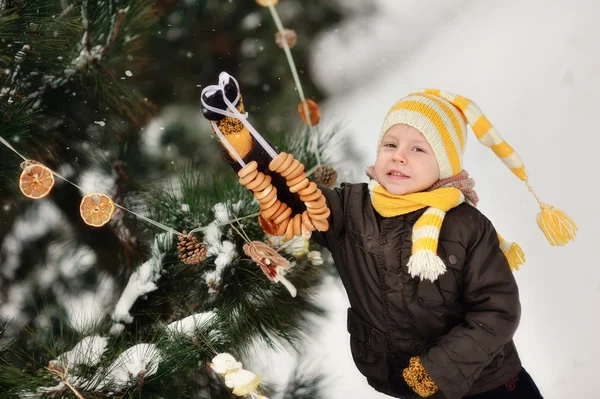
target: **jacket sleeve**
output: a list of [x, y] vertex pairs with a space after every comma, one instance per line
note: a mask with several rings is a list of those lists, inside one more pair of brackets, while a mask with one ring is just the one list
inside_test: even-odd
[[[325, 197], [331, 213], [328, 219], [329, 225], [329, 229], [325, 232], [314, 231], [312, 235], [312, 239], [319, 244], [329, 249], [334, 245], [343, 230], [344, 220], [344, 198], [349, 190], [347, 184], [342, 184], [340, 188], [331, 189], [321, 185], [317, 185]], [[260, 170], [264, 173], [271, 176], [273, 185], [277, 188], [277, 193], [278, 199], [285, 203], [293, 209], [294, 214], [303, 212], [306, 208], [298, 196], [289, 192], [285, 179], [280, 175], [269, 170], [268, 165], [272, 159], [264, 149], [253, 139], [250, 151], [242, 159], [247, 163], [253, 161], [257, 162]], [[242, 168], [235, 159], [231, 158], [227, 152], [223, 151], [222, 155], [226, 162], [230, 164], [236, 173]]]
[[504, 254], [500, 249], [497, 233], [489, 220], [480, 214], [479, 231], [473, 243], [466, 248], [467, 252], [466, 262], [463, 271], [464, 281], [463, 300], [468, 308], [463, 323], [453, 329], [431, 346], [421, 355], [420, 360], [428, 374], [448, 399], [460, 398], [466, 394], [485, 366], [489, 364], [504, 346], [511, 341], [520, 321], [521, 309], [517, 284]]
[[344, 229], [345, 209], [345, 205], [349, 190], [347, 183], [342, 183], [341, 186], [333, 189], [320, 185], [318, 185], [326, 199], [329, 208], [331, 213], [328, 219], [329, 225], [329, 229], [324, 232], [314, 231], [311, 238], [320, 245], [331, 251], [332, 248], [340, 238]]

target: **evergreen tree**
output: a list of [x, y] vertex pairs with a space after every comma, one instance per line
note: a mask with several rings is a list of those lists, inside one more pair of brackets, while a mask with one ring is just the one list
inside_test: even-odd
[[[189, 0], [173, 1], [77, 0], [0, 0], [0, 137], [5, 145], [0, 146], [0, 268], [0, 381], [1, 397], [109, 397], [117, 393], [124, 397], [229, 397], [233, 395], [209, 364], [218, 353], [228, 352], [241, 361], [251, 358], [251, 345], [257, 341], [274, 348], [279, 341], [299, 349], [303, 335], [311, 332], [310, 316], [323, 314], [310, 297], [332, 265], [322, 261], [318, 248], [298, 240], [283, 243], [279, 238], [265, 236], [256, 218], [257, 204], [224, 163], [207, 121], [200, 118], [200, 88], [213, 83], [223, 69], [238, 78], [254, 126], [274, 141], [279, 149], [294, 153], [309, 169], [315, 167], [335, 133], [322, 131], [316, 153], [308, 129], [293, 129], [299, 100], [282, 50], [275, 43], [275, 30], [267, 9], [251, 1]], [[294, 53], [306, 94], [319, 102], [323, 97], [310, 79], [307, 53], [316, 34], [343, 18], [338, 5], [314, 0], [283, 0], [280, 5], [284, 24], [299, 34]], [[294, 298], [281, 284], [270, 281], [242, 248], [249, 241], [261, 241], [278, 248], [293, 265], [286, 277], [299, 292]], [[33, 200], [22, 195], [18, 176], [33, 160], [56, 172], [54, 187], [45, 198]], [[116, 204], [110, 223], [94, 228], [80, 214], [81, 199], [89, 193], [106, 194]], [[275, 392], [287, 398], [317, 398], [321, 377], [298, 373], [284, 389], [262, 382], [260, 388], [267, 396]], [[183, 253], [197, 250], [190, 259]]]

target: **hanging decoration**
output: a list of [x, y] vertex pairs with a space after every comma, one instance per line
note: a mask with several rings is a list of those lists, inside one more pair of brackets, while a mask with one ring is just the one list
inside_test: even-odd
[[[321, 114], [320, 109], [318, 105], [315, 101], [309, 99], [301, 102], [298, 106], [298, 112], [301, 118], [304, 123], [310, 126], [314, 126], [319, 123], [321, 118]], [[307, 115], [307, 111], [308, 109], [308, 114], [310, 118], [310, 124]]]
[[259, 241], [252, 241], [252, 242], [244, 244], [243, 249], [245, 254], [257, 263], [267, 278], [273, 282], [281, 282], [289, 292], [292, 297], [297, 296], [297, 291], [293, 284], [286, 279], [285, 275], [291, 268], [290, 262], [278, 253], [275, 249], [264, 243]]
[[295, 46], [297, 42], [297, 35], [295, 31], [291, 29], [286, 29], [282, 32], [284, 33], [278, 31], [275, 35], [275, 39], [276, 43], [279, 47], [283, 49], [284, 47], [283, 41], [285, 41], [287, 45], [290, 49], [294, 47], [296, 47]]
[[95, 227], [101, 227], [108, 223], [111, 219], [115, 210], [115, 204], [111, 198], [103, 194], [97, 193], [89, 194], [83, 197], [80, 204], [80, 214], [84, 222], [89, 225]]
[[[237, 80], [225, 72], [220, 72], [218, 85], [212, 85], [204, 88], [201, 95], [201, 101], [205, 111], [231, 119], [231, 123], [221, 123], [222, 127], [227, 127], [226, 136], [234, 135], [241, 129], [246, 129], [273, 159], [269, 164], [269, 170], [284, 177], [290, 192], [297, 195], [307, 208], [302, 213], [294, 214], [292, 208], [277, 198], [277, 188], [271, 184], [271, 177], [258, 170], [258, 165], [256, 161], [252, 161], [247, 164], [237, 152], [220, 129], [215, 120], [210, 121], [213, 130], [223, 145], [242, 167], [238, 172], [239, 182], [253, 192], [254, 196], [259, 202], [260, 214], [265, 222], [270, 223], [270, 231], [274, 231], [277, 225], [277, 235], [284, 236], [289, 240], [296, 236], [301, 236], [308, 240], [314, 230], [325, 231], [329, 228], [328, 219], [330, 212], [323, 194], [315, 182], [310, 182], [304, 170], [304, 165], [290, 154], [284, 152], [278, 153], [273, 149], [247, 120], [248, 114], [241, 114], [236, 106], [241, 102], [241, 96]], [[225, 109], [206, 103], [217, 98], [222, 99], [222, 105]], [[228, 96], [234, 99], [229, 101]]]
[[19, 179], [19, 187], [21, 192], [27, 197], [33, 199], [40, 199], [46, 197], [50, 192], [54, 186], [55, 182], [54, 176], [51, 170], [43, 165], [40, 164], [33, 161], [27, 161], [23, 163], [23, 167], [24, 167]]
[[323, 185], [327, 187], [331, 187], [335, 185], [337, 181], [337, 172], [332, 166], [328, 165], [319, 165], [315, 170], [313, 176], [315, 181], [319, 184]]
[[179, 236], [177, 246], [179, 259], [186, 265], [195, 265], [200, 263], [205, 259], [207, 254], [207, 250], [204, 244], [198, 241], [198, 239], [184, 230], [183, 235]]
[[237, 396], [244, 396], [249, 395], [251, 399], [269, 399], [261, 395], [256, 391], [263, 377], [257, 375], [250, 371], [243, 369], [242, 363], [236, 360], [231, 354], [225, 353], [219, 353], [214, 357], [209, 365], [216, 373], [224, 377], [225, 384], [228, 388], [232, 389], [232, 393]]
[[277, 5], [279, 0], [256, 0], [257, 4], [264, 7], [268, 7]]

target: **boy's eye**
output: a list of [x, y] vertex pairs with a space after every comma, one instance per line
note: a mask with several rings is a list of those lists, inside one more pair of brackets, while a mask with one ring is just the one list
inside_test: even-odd
[[386, 147], [393, 148], [395, 147], [395, 144], [391, 143], [386, 143], [382, 146]]
[[425, 152], [422, 148], [418, 147], [414, 147], [413, 150], [413, 151], [418, 152]]

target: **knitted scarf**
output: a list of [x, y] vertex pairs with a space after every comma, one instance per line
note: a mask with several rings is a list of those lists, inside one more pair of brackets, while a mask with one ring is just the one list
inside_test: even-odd
[[[440, 231], [445, 216], [448, 211], [464, 202], [476, 206], [479, 200], [474, 188], [475, 183], [464, 169], [457, 175], [440, 180], [426, 191], [404, 195], [395, 195], [388, 192], [375, 178], [374, 168], [371, 166], [365, 171], [370, 178], [369, 187], [373, 206], [380, 215], [386, 217], [391, 217], [410, 213], [419, 209], [428, 208], [414, 225], [412, 235], [412, 254], [408, 263], [408, 270], [412, 277], [417, 277], [434, 281], [447, 270], [444, 263], [437, 255], [437, 250]], [[512, 270], [516, 270], [524, 261], [524, 255], [521, 249], [517, 244], [506, 241], [498, 234], [501, 249], [506, 256]]]

